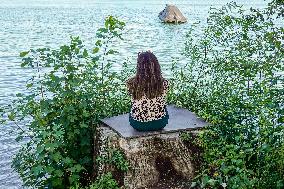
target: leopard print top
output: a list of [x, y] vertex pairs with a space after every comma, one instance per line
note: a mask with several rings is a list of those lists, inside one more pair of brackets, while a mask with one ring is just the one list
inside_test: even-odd
[[131, 105], [131, 115], [133, 119], [139, 121], [144, 122], [161, 119], [166, 115], [165, 107], [166, 105], [166, 94], [168, 90], [169, 86], [169, 82], [165, 79], [163, 84], [164, 86], [164, 91], [162, 95], [154, 98], [152, 99], [147, 98], [144, 94], [141, 99], [134, 100], [131, 96], [132, 107]]

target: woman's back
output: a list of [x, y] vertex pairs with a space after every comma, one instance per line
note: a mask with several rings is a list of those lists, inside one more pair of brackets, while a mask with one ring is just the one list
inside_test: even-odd
[[127, 84], [128, 92], [131, 97], [132, 106], [130, 111], [129, 116], [130, 125], [137, 130], [145, 131], [162, 129], [168, 122], [169, 117], [166, 106], [166, 94], [169, 87], [169, 81], [162, 77], [160, 66], [158, 61], [155, 55], [151, 51], [147, 51], [138, 54], [136, 75], [133, 77], [127, 80]]
[[132, 105], [131, 108], [131, 112], [130, 112], [133, 119], [142, 122], [146, 122], [156, 120], [163, 118], [166, 114], [166, 107], [165, 109], [166, 103], [166, 95], [169, 85], [168, 80], [164, 79], [163, 84], [164, 88], [163, 93], [159, 96], [155, 97], [151, 99], [149, 98], [145, 95], [143, 95], [141, 99], [135, 99], [131, 98]]

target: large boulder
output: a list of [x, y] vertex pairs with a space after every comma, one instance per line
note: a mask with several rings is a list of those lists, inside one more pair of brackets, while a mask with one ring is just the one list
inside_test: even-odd
[[160, 12], [158, 17], [164, 22], [171, 23], [183, 23], [187, 22], [187, 20], [180, 11], [175, 5], [169, 5], [167, 4], [164, 10]]

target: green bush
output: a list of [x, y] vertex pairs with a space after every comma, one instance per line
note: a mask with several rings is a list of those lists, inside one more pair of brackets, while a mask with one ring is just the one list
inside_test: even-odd
[[284, 188], [284, 182], [284, 79], [283, 75], [284, 71], [284, 53], [283, 48], [284, 28], [276, 24], [283, 18], [276, 13], [282, 12], [278, 5], [274, 15], [270, 12], [272, 4], [266, 9], [261, 10], [255, 9], [246, 10], [234, 3], [230, 3], [220, 9], [211, 9], [207, 24], [202, 33], [195, 32], [196, 25], [187, 33], [186, 47], [184, 53], [188, 57], [188, 62], [184, 67], [180, 68], [174, 63], [172, 67], [173, 76], [171, 89], [168, 98], [170, 102], [190, 109], [211, 123], [209, 127], [199, 135], [200, 146], [204, 149], [203, 155], [203, 166], [192, 185], [204, 188]]
[[[93, 157], [94, 153], [93, 148], [95, 129], [99, 119], [106, 117], [120, 114], [128, 111], [130, 106], [130, 101], [126, 91], [124, 81], [127, 76], [125, 71], [117, 72], [111, 70], [113, 61], [111, 61], [118, 52], [112, 48], [113, 41], [122, 39], [121, 34], [125, 24], [110, 15], [105, 21], [105, 26], [96, 32], [97, 39], [95, 43], [95, 47], [91, 50], [86, 49], [79, 37], [71, 37], [71, 41], [69, 45], [64, 45], [57, 49], [42, 48], [21, 53], [20, 55], [23, 59], [22, 67], [29, 69], [33, 69], [35, 72], [34, 76], [28, 80], [27, 85], [28, 92], [23, 94], [17, 94], [18, 98], [10, 105], [3, 108], [8, 115], [8, 119], [16, 124], [20, 130], [17, 139], [18, 142], [23, 142], [19, 151], [13, 159], [12, 166], [19, 174], [22, 179], [25, 186], [29, 186], [37, 188], [65, 188], [81, 182], [82, 186], [88, 186], [94, 178], [92, 177], [93, 173]], [[101, 178], [103, 183], [109, 176]], [[25, 127], [20, 127], [21, 124], [25, 124]], [[114, 182], [109, 184], [115, 186]]]
[[105, 154], [96, 158], [96, 161], [99, 163], [113, 165], [118, 169], [116, 170], [122, 171], [124, 172], [128, 170], [129, 166], [129, 164], [124, 157], [123, 153], [120, 150], [112, 148], [111, 149], [107, 149], [107, 154], [110, 154], [110, 157], [107, 157], [109, 156]]
[[111, 173], [107, 173], [107, 174], [102, 175], [98, 177], [96, 181], [89, 186], [84, 188], [85, 187], [81, 187], [79, 183], [75, 183], [77, 184], [73, 187], [70, 187], [70, 189], [119, 189], [119, 187], [116, 181], [117, 180], [114, 180]]
[[103, 175], [98, 178], [97, 182], [94, 183], [88, 188], [93, 189], [119, 189], [117, 182], [112, 178], [112, 174], [110, 173], [108, 173]]

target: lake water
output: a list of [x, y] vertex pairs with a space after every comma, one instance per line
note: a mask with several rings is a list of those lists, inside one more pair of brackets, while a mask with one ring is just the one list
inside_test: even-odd
[[[20, 68], [21, 59], [19, 57], [20, 52], [32, 48], [47, 47], [57, 47], [62, 44], [67, 43], [70, 35], [80, 36], [89, 48], [94, 45], [95, 31], [104, 24], [104, 18], [108, 15], [114, 15], [126, 22], [125, 39], [118, 46], [121, 58], [114, 66], [119, 69], [121, 63], [127, 58], [135, 64], [137, 52], [144, 50], [151, 49], [157, 56], [164, 72], [166, 70], [171, 61], [171, 57], [176, 55], [183, 49], [183, 44], [184, 36], [192, 24], [198, 21], [205, 23], [208, 11], [210, 6], [219, 7], [232, 0], [190, 0], [185, 1], [179, 0], [175, 1], [153, 0], [144, 1], [130, 0], [105, 1], [91, 0], [0, 0], [0, 105], [7, 103], [14, 98], [16, 93], [25, 91], [25, 81], [31, 76], [31, 70]], [[12, 156], [19, 150], [19, 144], [15, 142], [16, 132], [16, 127], [13, 125], [2, 125], [0, 131], [0, 189], [8, 189], [21, 188], [21, 181], [17, 174], [10, 168]], [[179, 25], [166, 25], [160, 22], [157, 15], [168, 4], [175, 3], [188, 19], [188, 23]], [[247, 7], [262, 7], [266, 5], [266, 2], [262, 0], [238, 0], [238, 4], [243, 4]]]

